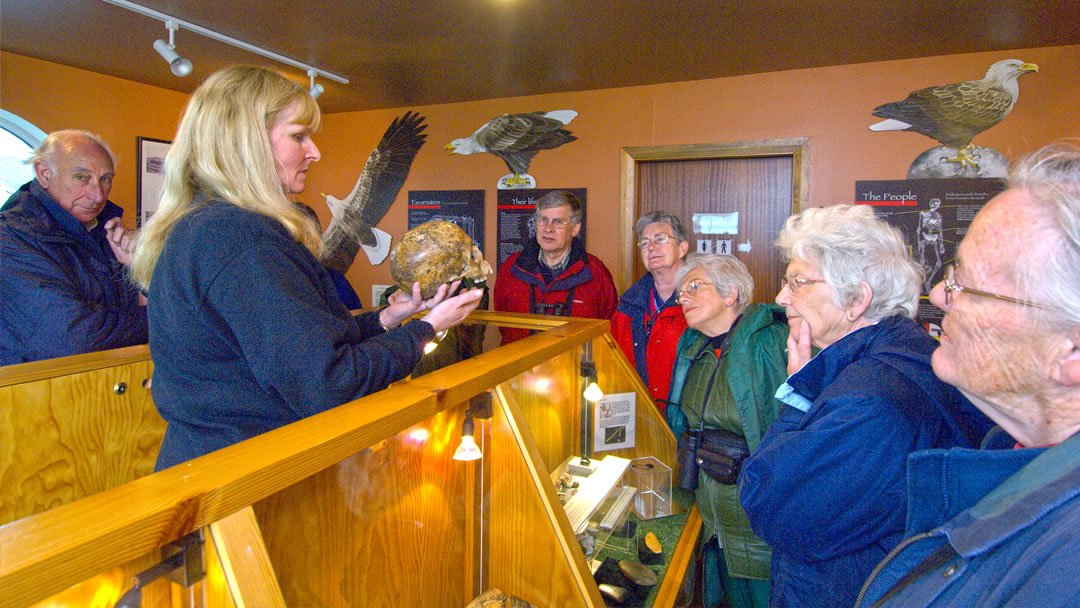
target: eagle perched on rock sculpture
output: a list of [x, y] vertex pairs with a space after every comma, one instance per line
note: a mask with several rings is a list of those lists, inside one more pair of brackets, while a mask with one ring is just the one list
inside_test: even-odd
[[357, 182], [348, 196], [342, 200], [324, 195], [333, 218], [322, 239], [324, 264], [343, 273], [350, 267], [360, 247], [364, 247], [373, 265], [381, 263], [389, 251], [390, 235], [374, 227], [389, 209], [406, 178], [413, 160], [426, 139], [424, 117], [416, 113], [407, 112], [404, 116], [395, 119], [385, 133], [375, 150], [371, 153]]
[[553, 149], [577, 139], [569, 131], [563, 128], [577, 116], [577, 112], [570, 110], [535, 112], [502, 115], [489, 121], [469, 137], [456, 139], [444, 148], [451, 153], [467, 155], [478, 152], [486, 152], [500, 157], [513, 174], [502, 182], [509, 187], [536, 183], [527, 174], [532, 158], [541, 150]]
[[881, 105], [873, 111], [873, 115], [888, 119], [868, 127], [874, 131], [902, 130], [919, 132], [940, 142], [946, 147], [957, 150], [957, 156], [947, 160], [961, 164], [977, 164], [972, 154], [974, 147], [971, 142], [976, 135], [1000, 122], [1010, 113], [1018, 98], [1017, 78], [1025, 73], [1038, 71], [1038, 66], [1015, 59], [1006, 59], [992, 64], [983, 79], [921, 89], [910, 93], [906, 99]]

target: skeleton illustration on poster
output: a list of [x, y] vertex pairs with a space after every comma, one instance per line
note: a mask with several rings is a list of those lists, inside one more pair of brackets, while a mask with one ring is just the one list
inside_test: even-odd
[[961, 178], [957, 179], [926, 179], [867, 181], [856, 181], [855, 203], [873, 205], [877, 215], [902, 231], [912, 257], [925, 268], [925, 274], [917, 319], [935, 338], [940, 334], [940, 322], [944, 314], [929, 302], [928, 295], [935, 284], [942, 280], [945, 266], [953, 262], [957, 245], [962, 239], [975, 215], [989, 199], [1004, 190], [1004, 182], [995, 178]]

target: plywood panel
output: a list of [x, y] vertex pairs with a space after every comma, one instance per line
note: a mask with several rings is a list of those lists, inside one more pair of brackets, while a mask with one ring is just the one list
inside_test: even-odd
[[[123, 594], [131, 587], [134, 575], [154, 565], [159, 559], [160, 552], [155, 552], [137, 560], [90, 578], [44, 600], [33, 604], [31, 608], [112, 608]], [[166, 580], [159, 580], [146, 586], [142, 592], [142, 608], [172, 608], [170, 582]]]
[[347, 459], [254, 505], [255, 512], [287, 605], [292, 606], [348, 607], [459, 606], [467, 583], [464, 569], [467, 465], [453, 460], [465, 407], [454, 407]]
[[[128, 482], [152, 472], [165, 426], [142, 383], [151, 375], [152, 363], [146, 361], [0, 387], [0, 523], [10, 522]], [[122, 395], [113, 389], [121, 381], [128, 387]]]

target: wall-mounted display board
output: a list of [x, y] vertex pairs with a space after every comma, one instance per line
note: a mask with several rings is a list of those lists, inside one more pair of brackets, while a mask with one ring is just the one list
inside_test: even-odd
[[927, 179], [856, 181], [854, 202], [873, 206], [877, 215], [901, 230], [913, 258], [927, 269], [917, 319], [935, 337], [941, 334], [940, 323], [944, 313], [929, 302], [928, 295], [933, 286], [942, 279], [945, 265], [953, 262], [956, 248], [974, 217], [986, 202], [1005, 188], [1004, 181], [994, 178], [966, 178], [962, 179]]

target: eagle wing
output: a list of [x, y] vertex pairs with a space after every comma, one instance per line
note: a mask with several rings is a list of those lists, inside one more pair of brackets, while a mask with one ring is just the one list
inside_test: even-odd
[[939, 141], [946, 146], [958, 149], [967, 146], [977, 134], [993, 126], [1006, 117], [1016, 100], [1007, 90], [989, 85], [983, 81], [972, 81], [927, 88], [913, 92], [904, 100], [878, 106], [872, 113], [876, 116], [901, 121], [911, 126], [905, 130], [915, 131]]
[[475, 134], [476, 141], [488, 151], [502, 158], [512, 172], [519, 174], [526, 173], [533, 157], [541, 150], [556, 148], [577, 139], [571, 132], [563, 128], [566, 123], [551, 117], [545, 112], [529, 112], [531, 113], [505, 114], [490, 121]]
[[344, 273], [351, 265], [360, 245], [376, 246], [376, 238], [372, 229], [389, 209], [406, 178], [412, 162], [426, 139], [424, 117], [416, 113], [407, 112], [404, 116], [396, 118], [389, 127], [375, 150], [371, 153], [357, 182], [348, 196], [342, 200], [326, 196], [333, 218], [323, 237], [323, 264]]

